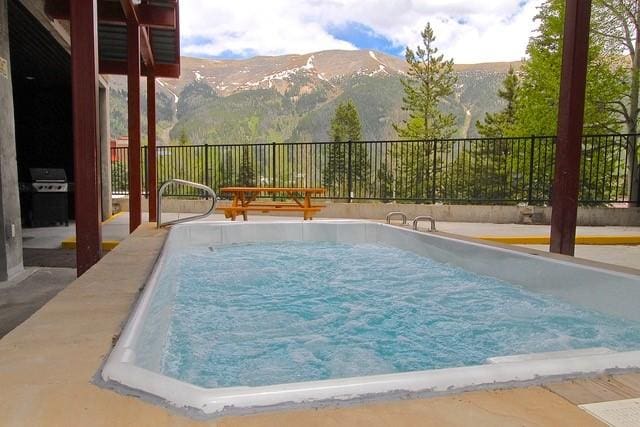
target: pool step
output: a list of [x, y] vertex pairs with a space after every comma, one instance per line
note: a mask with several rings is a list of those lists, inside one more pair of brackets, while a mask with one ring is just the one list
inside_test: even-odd
[[493, 364], [517, 362], [530, 361], [549, 359], [555, 359], [575, 357], [601, 355], [616, 353], [615, 351], [604, 347], [595, 347], [593, 348], [548, 352], [526, 354], [494, 357], [485, 359], [488, 364]]

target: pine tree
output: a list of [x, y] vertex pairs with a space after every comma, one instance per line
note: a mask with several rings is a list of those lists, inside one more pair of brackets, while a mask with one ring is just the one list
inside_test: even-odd
[[393, 127], [401, 138], [424, 140], [424, 142], [407, 143], [407, 151], [412, 155], [395, 158], [399, 173], [396, 190], [398, 197], [408, 199], [430, 199], [437, 191], [433, 186], [433, 156], [443, 155], [434, 149], [437, 140], [451, 137], [455, 131], [455, 115], [441, 111], [440, 107], [447, 97], [454, 93], [457, 77], [453, 70], [453, 60], [445, 60], [434, 44], [436, 39], [432, 27], [428, 22], [421, 34], [423, 46], [418, 46], [415, 51], [407, 47], [405, 57], [408, 67], [408, 78], [401, 80], [405, 95], [403, 99], [403, 110], [408, 111], [410, 117]]
[[383, 202], [388, 202], [394, 199], [394, 176], [392, 171], [386, 161], [380, 166], [377, 172], [376, 176], [377, 180], [376, 184], [379, 191], [378, 193]]
[[510, 135], [514, 133], [514, 128], [516, 121], [516, 114], [519, 80], [517, 74], [511, 66], [503, 82], [503, 87], [498, 90], [498, 96], [507, 103], [504, 109], [495, 113], [486, 113], [483, 122], [477, 121], [476, 128], [481, 136], [489, 138], [496, 138]]
[[238, 177], [239, 185], [246, 187], [252, 187], [256, 185], [256, 176], [253, 163], [251, 154], [248, 146], [242, 146], [242, 157], [241, 162], [239, 168]]
[[403, 101], [403, 110], [409, 111], [409, 119], [404, 121], [400, 124], [394, 124], [394, 128], [400, 137], [412, 139], [437, 139], [451, 137], [455, 131], [455, 115], [447, 113], [440, 112], [440, 106], [446, 97], [453, 94], [457, 78], [453, 70], [453, 60], [444, 60], [444, 55], [438, 55], [438, 50], [434, 44], [436, 39], [429, 22], [421, 33], [423, 46], [418, 46], [415, 51], [406, 47], [405, 58], [408, 65], [408, 79], [401, 79], [405, 94]]
[[190, 144], [190, 142], [186, 132], [184, 128], [181, 131], [178, 143], [181, 146], [186, 146]]
[[363, 143], [348, 143], [361, 140], [362, 135], [360, 119], [357, 109], [353, 101], [349, 100], [339, 104], [331, 121], [330, 135], [332, 142], [328, 149], [326, 165], [324, 169], [323, 180], [324, 186], [328, 188], [332, 194], [339, 192], [346, 194], [348, 183], [348, 149], [351, 144], [351, 170], [354, 187], [361, 188], [365, 187], [366, 180], [365, 174], [368, 158], [366, 148]]
[[[491, 139], [477, 141], [465, 149], [461, 155], [456, 158], [449, 169], [449, 181], [457, 183], [453, 190], [456, 198], [469, 200], [480, 199], [480, 198], [498, 200], [511, 198], [511, 189], [509, 184], [514, 181], [510, 173], [513, 169], [510, 165], [512, 143], [499, 138], [514, 135], [518, 100], [519, 78], [512, 66], [511, 66], [503, 82], [503, 87], [498, 90], [498, 95], [506, 104], [503, 110], [493, 113], [486, 113], [482, 122], [476, 121], [476, 127], [481, 136]], [[466, 168], [470, 170], [479, 170], [472, 180], [459, 173]]]

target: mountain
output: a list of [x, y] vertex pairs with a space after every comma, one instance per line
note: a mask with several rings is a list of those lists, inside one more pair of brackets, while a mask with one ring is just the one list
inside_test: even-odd
[[[261, 142], [291, 142], [324, 141], [328, 139], [329, 122], [339, 102], [349, 99], [353, 100], [360, 114], [364, 140], [397, 139], [392, 125], [407, 116], [401, 107], [403, 94], [400, 78], [405, 74], [406, 64], [403, 59], [368, 50], [353, 51], [325, 51], [302, 55], [289, 55], [273, 57], [258, 57], [242, 60], [212, 60], [183, 57], [181, 79], [158, 79], [157, 91], [159, 138], [161, 144], [168, 144], [185, 138], [192, 144], [231, 144]], [[519, 62], [460, 65], [454, 67], [459, 79], [455, 94], [443, 103], [443, 108], [457, 115], [458, 137], [476, 137], [475, 121], [483, 118], [485, 113], [498, 110], [503, 107], [496, 93], [510, 65], [518, 68]], [[126, 78], [117, 76], [111, 79], [111, 127], [113, 136], [126, 134]], [[143, 119], [143, 131], [147, 127]]]

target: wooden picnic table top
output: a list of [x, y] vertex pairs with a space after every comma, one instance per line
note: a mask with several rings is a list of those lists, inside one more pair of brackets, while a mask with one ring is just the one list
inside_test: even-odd
[[320, 194], [325, 193], [326, 189], [322, 188], [315, 188], [293, 187], [224, 187], [220, 188], [220, 192], [235, 193], [267, 192], [274, 193], [280, 192], [293, 193], [307, 193]]

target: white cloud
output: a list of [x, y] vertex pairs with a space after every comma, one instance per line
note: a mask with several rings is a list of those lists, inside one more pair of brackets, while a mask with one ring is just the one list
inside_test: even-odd
[[528, 38], [535, 27], [533, 16], [542, 0], [487, 0], [480, 2], [469, 0], [264, 0], [236, 0], [231, 2], [215, 0], [181, 0], [181, 12], [182, 54], [194, 56], [210, 55], [215, 56], [228, 52], [247, 55], [276, 55], [292, 53], [306, 53], [329, 49], [356, 49], [355, 45], [330, 35], [328, 28], [355, 22], [368, 26], [400, 47], [418, 45], [420, 32], [428, 21], [432, 23], [437, 37], [437, 44], [446, 57], [453, 57], [457, 63], [516, 60], [524, 56]]

